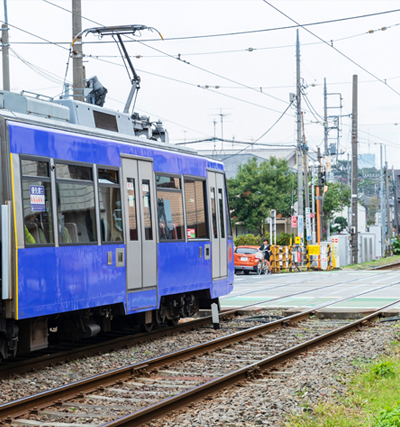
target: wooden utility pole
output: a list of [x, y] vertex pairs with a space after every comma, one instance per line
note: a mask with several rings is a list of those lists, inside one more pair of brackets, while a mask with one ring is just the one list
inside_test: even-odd
[[82, 23], [81, 0], [72, 0], [72, 37], [74, 41], [73, 46], [72, 56], [73, 60], [73, 89], [74, 99], [80, 101], [84, 101], [84, 94], [83, 90], [84, 86], [83, 58], [82, 37], [80, 36], [75, 40], [76, 36], [81, 33], [82, 29]]
[[358, 141], [358, 105], [357, 101], [358, 93], [358, 75], [353, 75], [353, 94], [352, 117], [352, 171], [351, 196], [352, 218], [351, 238], [352, 256], [353, 265], [358, 263], [358, 149], [357, 145]]

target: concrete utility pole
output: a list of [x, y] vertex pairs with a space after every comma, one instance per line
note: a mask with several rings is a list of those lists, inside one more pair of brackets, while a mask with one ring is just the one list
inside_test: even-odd
[[385, 236], [386, 232], [385, 215], [384, 192], [385, 193], [384, 189], [383, 166], [383, 152], [382, 145], [381, 143], [380, 150], [380, 185], [381, 207], [381, 213], [380, 211], [381, 217], [381, 249], [382, 257], [384, 256], [385, 248]]
[[[84, 101], [84, 94], [83, 90], [84, 86], [83, 55], [82, 38], [80, 35], [75, 42], [73, 46], [72, 59], [73, 57], [73, 88], [74, 100]], [[72, 35], [73, 41], [82, 30], [82, 23], [81, 0], [72, 0]]]
[[353, 74], [353, 95], [352, 118], [352, 187], [351, 194], [352, 216], [352, 260], [353, 264], [358, 264], [358, 152], [357, 148], [358, 138], [358, 105], [357, 101], [358, 93], [358, 76]]
[[394, 166], [392, 164], [392, 177], [393, 185], [394, 205], [394, 214], [395, 216], [394, 221], [395, 231], [395, 235], [399, 235], [399, 231], [398, 204], [398, 191], [396, 181]]
[[297, 29], [296, 50], [296, 78], [297, 94], [296, 98], [297, 102], [297, 159], [298, 185], [298, 234], [301, 238], [301, 244], [303, 244], [304, 236], [304, 232], [303, 199], [303, 191], [302, 150], [302, 144], [301, 129], [302, 125], [301, 106], [301, 92], [300, 69], [300, 51], [299, 36], [299, 32]]
[[7, 0], [4, 0], [4, 16], [5, 22], [2, 26], [2, 60], [3, 82], [3, 90], [10, 91], [10, 78], [9, 55], [9, 34], [8, 21], [7, 4]]
[[328, 124], [327, 105], [327, 95], [326, 78], [324, 78], [324, 151], [324, 155], [327, 156], [329, 155], [328, 142], [328, 135], [329, 129]]
[[[388, 164], [386, 160], [385, 164], [385, 168], [386, 192], [386, 210], [387, 230], [387, 237], [388, 243], [390, 246], [392, 236], [391, 217], [390, 213], [389, 194], [388, 173]], [[385, 148], [385, 157], [387, 160], [386, 153], [386, 145]]]

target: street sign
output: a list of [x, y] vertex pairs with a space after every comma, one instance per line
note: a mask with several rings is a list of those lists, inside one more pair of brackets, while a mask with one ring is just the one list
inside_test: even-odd
[[304, 226], [303, 217], [304, 216], [300, 215], [298, 217], [298, 235], [302, 240], [304, 236]]
[[305, 211], [306, 227], [306, 231], [307, 241], [310, 241], [311, 239], [311, 223], [310, 212], [310, 208], [306, 206]]
[[299, 236], [295, 236], [295, 244], [297, 245], [301, 244], [301, 237]]
[[318, 245], [309, 245], [307, 246], [308, 250], [308, 254], [311, 255], [320, 255], [320, 246]]
[[293, 216], [291, 217], [292, 223], [291, 227], [293, 228], [297, 228], [297, 217], [295, 216]]

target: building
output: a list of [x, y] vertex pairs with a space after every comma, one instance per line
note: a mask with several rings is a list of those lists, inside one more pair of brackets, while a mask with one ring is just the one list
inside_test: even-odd
[[268, 149], [260, 149], [258, 148], [253, 150], [249, 149], [245, 151], [241, 152], [241, 149], [233, 149], [223, 150], [223, 152], [212, 150], [198, 150], [198, 153], [208, 157], [223, 161], [227, 178], [231, 178], [236, 176], [240, 165], [247, 163], [251, 158], [255, 157], [259, 164], [264, 161], [272, 157], [276, 157], [278, 159], [286, 159], [290, 168], [294, 168], [296, 165], [296, 148]]

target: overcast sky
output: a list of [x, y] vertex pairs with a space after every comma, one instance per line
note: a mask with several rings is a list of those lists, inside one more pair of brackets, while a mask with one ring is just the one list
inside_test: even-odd
[[[396, 10], [400, 3], [395, 1], [327, 1], [282, 1], [244, 0], [240, 1], [216, 0], [188, 1], [124, 0], [82, 0], [83, 28], [105, 25], [141, 24], [156, 28], [166, 40], [161, 40], [156, 32], [145, 31], [134, 39], [143, 43], [127, 42], [126, 47], [142, 80], [135, 110], [150, 116], [154, 120], [161, 119], [169, 131], [171, 142], [190, 141], [212, 137], [214, 133], [213, 120], [217, 120], [216, 136], [221, 137], [220, 112], [224, 115], [223, 138], [250, 142], [257, 139], [273, 125], [288, 107], [290, 94], [296, 92], [295, 22], [303, 25]], [[376, 153], [378, 167], [380, 143], [386, 148], [389, 166], [400, 168], [400, 51], [400, 10], [391, 13], [308, 26], [299, 29], [301, 49], [301, 76], [308, 104], [303, 100], [306, 140], [312, 152], [323, 143], [323, 82], [326, 77], [329, 93], [340, 94], [343, 99], [340, 142], [343, 159], [347, 158], [351, 141], [352, 77], [358, 74], [359, 138], [359, 153]], [[16, 91], [26, 90], [56, 97], [62, 93], [72, 35], [72, 0], [7, 0], [11, 49], [11, 90]], [[105, 107], [122, 110], [130, 89], [130, 82], [115, 43], [105, 36], [100, 44], [97, 36], [89, 35], [84, 38], [86, 77], [96, 75], [108, 91]], [[259, 142], [279, 146], [294, 146], [296, 142], [295, 110], [291, 106], [286, 114]], [[338, 107], [339, 95], [330, 95], [327, 106]], [[72, 83], [72, 62], [69, 62], [67, 81]], [[340, 115], [340, 109], [330, 108], [329, 115]], [[212, 148], [211, 144], [192, 147]], [[224, 148], [232, 148], [232, 144], [225, 143]], [[337, 136], [331, 131], [330, 138]]]

